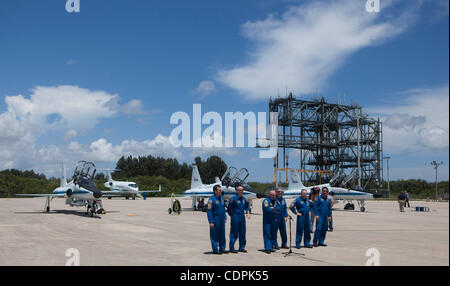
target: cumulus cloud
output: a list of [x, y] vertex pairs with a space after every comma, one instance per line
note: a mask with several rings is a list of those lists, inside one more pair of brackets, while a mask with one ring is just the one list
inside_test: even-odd
[[[174, 147], [170, 137], [166, 137], [162, 135], [157, 135], [154, 139], [141, 141], [131, 140], [124, 140], [117, 144], [113, 144], [104, 138], [97, 139], [89, 144], [80, 144], [79, 142], [73, 141], [66, 145], [60, 146], [49, 145], [40, 147], [32, 146], [27, 153], [27, 162], [14, 160], [14, 164], [20, 163], [22, 168], [33, 169], [48, 175], [59, 176], [60, 169], [58, 163], [65, 161], [69, 169], [79, 160], [88, 160], [98, 164], [105, 163], [114, 164], [122, 156], [145, 156], [149, 155], [182, 159], [182, 150]], [[11, 167], [19, 167], [15, 165]]]
[[408, 90], [397, 94], [397, 100], [393, 99], [393, 103], [389, 105], [367, 108], [366, 111], [374, 115], [380, 116], [384, 123], [383, 127], [384, 147], [385, 152], [391, 154], [431, 154], [437, 151], [446, 152], [448, 155], [449, 139], [449, 83], [440, 87]]
[[122, 110], [124, 114], [131, 115], [140, 115], [148, 113], [144, 110], [144, 106], [141, 100], [133, 99], [123, 105]]
[[98, 124], [99, 119], [111, 117], [117, 114], [119, 106], [118, 101], [120, 97], [116, 94], [109, 94], [103, 91], [93, 91], [76, 86], [64, 85], [59, 86], [49, 87], [38, 86], [32, 89], [29, 98], [22, 95], [12, 96], [6, 96], [5, 99], [7, 106], [6, 116], [13, 118], [20, 124], [24, 126], [33, 125], [36, 132], [44, 132], [50, 129], [65, 127], [72, 128], [84, 128]]
[[137, 142], [132, 140], [124, 141], [118, 145], [113, 145], [104, 141], [96, 141], [88, 146], [81, 145], [76, 142], [71, 142], [66, 146], [57, 146], [51, 145], [41, 146], [37, 143], [39, 138], [46, 135], [50, 132], [62, 132], [64, 141], [72, 141], [75, 137], [85, 134], [88, 129], [95, 128], [100, 120], [131, 112], [144, 113], [142, 103], [138, 100], [133, 99], [121, 106], [119, 94], [110, 94], [104, 91], [94, 91], [70, 85], [49, 86], [51, 87], [38, 86], [32, 89], [29, 96], [18, 95], [5, 97], [6, 111], [0, 114], [0, 167], [5, 168], [37, 168], [43, 170], [44, 166], [53, 165], [64, 158], [94, 158], [105, 161], [108, 156], [114, 161], [119, 153], [130, 154], [149, 154], [154, 153], [179, 155], [175, 150], [165, 153], [163, 138], [159, 137], [149, 141]]
[[64, 140], [67, 141], [68, 141], [74, 138], [78, 135], [78, 132], [77, 131], [72, 129], [72, 130], [67, 131], [64, 136]]
[[201, 96], [201, 97], [205, 97], [209, 95], [215, 91], [216, 90], [214, 82], [209, 80], [205, 80], [205, 81], [200, 82], [198, 86], [194, 91], [194, 94], [197, 94]]
[[419, 130], [419, 143], [424, 146], [426, 146], [433, 149], [442, 149], [447, 148], [448, 150], [449, 142], [449, 134], [448, 130], [446, 130], [438, 126], [432, 126], [434, 127]]
[[405, 114], [393, 114], [386, 118], [384, 122], [385, 126], [386, 126], [393, 129], [398, 129], [402, 128], [409, 129], [413, 129], [417, 126], [424, 124], [426, 120], [426, 116], [417, 116]]
[[342, 0], [329, 2], [321, 1], [308, 2], [296, 7], [292, 7], [280, 16], [270, 15], [264, 20], [246, 23], [242, 25], [242, 33], [246, 38], [254, 43], [248, 62], [230, 69], [224, 69], [218, 73], [218, 80], [248, 98], [267, 98], [277, 94], [277, 90], [286, 86], [295, 93], [300, 94], [310, 93], [322, 88], [325, 84], [327, 79], [341, 66], [349, 55], [365, 47], [378, 44], [401, 33], [414, 21], [420, 1], [408, 1], [407, 5], [401, 9], [390, 9], [393, 4], [389, 1], [383, 1], [383, 13], [367, 13], [365, 9], [365, 1], [346, 1]]

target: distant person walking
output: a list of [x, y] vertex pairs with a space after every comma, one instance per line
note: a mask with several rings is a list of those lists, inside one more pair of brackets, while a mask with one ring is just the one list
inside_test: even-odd
[[405, 208], [407, 204], [408, 209], [409, 207], [410, 209], [409, 199], [409, 195], [407, 191], [406, 190], [402, 191], [404, 192], [405, 200]]
[[405, 196], [403, 192], [401, 192], [398, 196], [398, 200], [400, 211], [400, 212], [404, 212], [405, 202]]

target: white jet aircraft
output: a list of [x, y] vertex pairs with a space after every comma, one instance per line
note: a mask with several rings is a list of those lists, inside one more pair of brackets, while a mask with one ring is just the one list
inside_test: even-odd
[[62, 164], [62, 172], [60, 180], [60, 186], [53, 190], [52, 194], [16, 194], [16, 196], [33, 197], [45, 197], [46, 201], [44, 209], [45, 212], [50, 212], [50, 202], [55, 198], [65, 198], [65, 204], [79, 207], [87, 207], [87, 212], [91, 217], [95, 214], [104, 214], [105, 212], [100, 199], [102, 195], [101, 191], [97, 187], [94, 182], [94, 178], [96, 170], [94, 163], [83, 161], [79, 161], [76, 166], [73, 178], [70, 182], [67, 182], [64, 161]]
[[[228, 200], [237, 194], [236, 190], [234, 186], [240, 185], [244, 187], [244, 191], [243, 196], [249, 201], [250, 207], [252, 204], [252, 200], [257, 198], [257, 194], [251, 191], [251, 187], [244, 183], [246, 178], [248, 177], [248, 172], [246, 169], [242, 169], [238, 172], [234, 167], [230, 167], [220, 181], [217, 177], [215, 183], [207, 185], [203, 184], [197, 166], [193, 165], [191, 184], [191, 188], [185, 191], [183, 197], [188, 197], [192, 198], [192, 208], [193, 210], [197, 209], [196, 202], [201, 199], [207, 199], [214, 194], [213, 189], [214, 185], [220, 185], [222, 190], [222, 195], [224, 200]], [[232, 171], [236, 171], [234, 175], [231, 175]], [[245, 173], [246, 177], [242, 177]], [[207, 205], [205, 204], [203, 208]]]
[[312, 188], [317, 188], [322, 189], [322, 187], [327, 187], [330, 193], [333, 192], [333, 197], [336, 202], [342, 200], [347, 202], [351, 204], [352, 200], [357, 200], [361, 212], [365, 212], [365, 200], [371, 200], [374, 198], [374, 194], [343, 188], [337, 187], [333, 187], [329, 184], [324, 184], [313, 186], [308, 187], [304, 186], [297, 171], [291, 169], [291, 174], [289, 183], [288, 188], [284, 193], [284, 197], [291, 198], [295, 198], [301, 195], [301, 190], [306, 189], [309, 195]]
[[130, 196], [134, 201], [136, 197], [145, 198], [141, 195], [148, 193], [161, 192], [161, 184], [158, 190], [148, 190], [140, 191], [138, 186], [135, 182], [121, 181], [116, 181], [112, 179], [111, 172], [110, 170], [106, 170], [107, 174], [107, 179], [108, 181], [104, 183], [105, 187], [112, 191], [102, 191], [102, 194], [110, 198], [113, 196], [124, 196], [128, 200]]

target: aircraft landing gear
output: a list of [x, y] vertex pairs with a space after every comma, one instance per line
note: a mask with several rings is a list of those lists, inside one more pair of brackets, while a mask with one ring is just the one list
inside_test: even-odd
[[349, 202], [344, 206], [344, 210], [354, 210], [355, 207], [353, 203]]
[[47, 196], [45, 205], [44, 210], [46, 213], [50, 212], [50, 200], [51, 200], [49, 196], [48, 198]]
[[365, 212], [365, 201], [363, 200], [359, 200], [357, 201], [360, 208], [360, 210], [361, 212]]
[[94, 215], [95, 213], [96, 215], [96, 208], [94, 204], [90, 205], [92, 204], [88, 204], [87, 209], [87, 215], [88, 213], [89, 217], [93, 217]]
[[136, 196], [134, 194], [132, 197], [132, 200], [135, 200]]

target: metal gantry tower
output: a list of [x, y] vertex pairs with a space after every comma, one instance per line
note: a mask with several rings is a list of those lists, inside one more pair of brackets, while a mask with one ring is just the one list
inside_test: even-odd
[[330, 180], [332, 176], [340, 176], [338, 182], [347, 182], [346, 187], [358, 185], [365, 189], [379, 192], [382, 179], [383, 158], [382, 141], [382, 124], [379, 119], [374, 119], [363, 113], [362, 108], [355, 104], [347, 105], [326, 102], [324, 98], [309, 101], [297, 99], [290, 93], [287, 97], [271, 99], [269, 103], [269, 112], [278, 112], [278, 154], [274, 159], [274, 168], [284, 169], [289, 168], [289, 159], [291, 159], [291, 168], [294, 160], [298, 161], [300, 169], [307, 171], [326, 171], [324, 172], [300, 172], [301, 179], [305, 182], [316, 183], [320, 181], [319, 176], [323, 176], [322, 181]]

